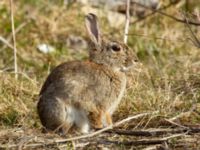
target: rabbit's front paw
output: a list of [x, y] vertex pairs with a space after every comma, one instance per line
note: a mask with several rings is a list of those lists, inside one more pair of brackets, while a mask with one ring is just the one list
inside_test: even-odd
[[102, 124], [101, 120], [96, 120], [96, 122], [94, 122], [92, 126], [93, 126], [94, 129], [102, 129], [103, 128], [103, 124]]
[[106, 112], [105, 115], [106, 122], [106, 126], [109, 126], [113, 124], [112, 119], [112, 115], [111, 117], [110, 113]]
[[96, 113], [91, 113], [90, 116], [89, 116], [92, 128], [96, 129], [100, 129], [103, 128], [102, 117], [103, 115], [101, 111], [97, 112], [99, 113], [94, 112]]

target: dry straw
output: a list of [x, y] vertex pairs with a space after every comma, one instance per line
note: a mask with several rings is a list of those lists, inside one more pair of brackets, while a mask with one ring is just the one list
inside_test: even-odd
[[13, 4], [13, 0], [10, 0], [10, 9], [11, 19], [12, 33], [13, 44], [14, 54], [14, 67], [15, 77], [17, 80], [18, 77], [18, 73], [17, 75], [18, 70], [17, 61], [17, 53], [16, 42], [15, 33], [14, 18], [14, 13]]
[[124, 38], [124, 42], [126, 45], [128, 38], [129, 24], [130, 22], [130, 0], [127, 0], [126, 7], [126, 21], [125, 25]]

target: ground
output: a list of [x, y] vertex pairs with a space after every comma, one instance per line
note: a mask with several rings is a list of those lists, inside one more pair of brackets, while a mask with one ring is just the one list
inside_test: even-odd
[[[43, 0], [32, 1], [20, 0], [14, 2], [14, 18], [15, 22], [18, 65], [19, 68], [18, 79], [16, 79], [14, 74], [13, 49], [8, 46], [3, 42], [0, 42], [0, 125], [0, 148], [7, 149], [11, 146], [16, 144], [23, 149], [23, 144], [36, 143], [33, 147], [40, 143], [47, 143], [51, 139], [63, 139], [59, 136], [54, 134], [44, 134], [40, 132], [42, 127], [36, 112], [36, 106], [38, 99], [38, 94], [45, 79], [51, 70], [57, 65], [65, 61], [74, 60], [83, 60], [87, 59], [87, 48], [79, 49], [74, 49], [67, 44], [67, 40], [71, 35], [82, 37], [85, 41], [89, 40], [86, 33], [84, 23], [84, 15], [81, 11], [81, 6], [77, 4], [73, 4], [68, 6], [64, 6], [61, 1], [41, 1]], [[125, 130], [146, 130], [163, 129], [198, 128], [200, 120], [200, 49], [191, 42], [191, 34], [185, 24], [159, 14], [155, 14], [150, 17], [134, 24], [130, 24], [128, 43], [129, 47], [133, 49], [138, 56], [140, 64], [138, 68], [128, 76], [130, 77], [126, 94], [118, 110], [114, 115], [114, 121], [116, 122], [128, 117], [147, 112], [152, 113], [144, 117], [133, 120], [120, 126], [118, 129]], [[8, 42], [12, 44], [9, 1], [4, 0], [0, 2], [0, 37], [5, 38]], [[180, 148], [193, 149], [200, 149], [199, 134], [194, 132], [187, 134], [184, 132], [185, 135], [175, 138], [166, 143], [171, 148], [176, 149]], [[117, 28], [112, 28], [105, 17], [102, 17], [99, 22], [106, 37], [114, 37], [119, 40], [123, 38], [124, 25]], [[184, 19], [179, 10], [185, 10], [184, 3], [179, 1], [179, 3], [163, 11], [181, 19]], [[108, 135], [111, 140], [127, 140], [132, 141], [144, 138], [142, 137], [129, 137], [106, 133], [95, 139], [102, 137], [103, 140]], [[76, 142], [69, 142], [64, 144], [57, 142], [60, 144], [45, 144], [39, 149], [57, 148], [61, 145], [70, 148], [77, 144]], [[53, 46], [56, 51], [46, 54], [41, 52], [37, 49], [38, 45], [44, 43]], [[200, 34], [199, 26], [190, 26], [196, 35]], [[122, 149], [126, 149], [126, 144], [121, 143], [117, 148]], [[130, 149], [134, 149], [145, 148], [145, 146], [140, 147], [128, 145]], [[195, 5], [190, 7], [191, 13], [197, 6]], [[164, 134], [156, 138], [161, 138], [168, 135]], [[168, 3], [167, 0], [162, 4]]]

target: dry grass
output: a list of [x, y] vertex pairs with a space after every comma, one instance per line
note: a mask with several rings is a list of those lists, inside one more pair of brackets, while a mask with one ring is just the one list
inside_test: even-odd
[[[145, 36], [130, 36], [128, 41], [129, 46], [133, 48], [137, 54], [142, 64], [137, 71], [130, 74], [130, 80], [127, 93], [120, 107], [114, 116], [114, 120], [120, 120], [134, 114], [150, 111], [159, 111], [159, 114], [141, 119], [126, 125], [122, 128], [139, 128], [169, 126], [170, 123], [164, 119], [170, 119], [180, 125], [199, 125], [200, 117], [200, 50], [194, 46], [187, 39], [190, 35], [184, 24], [178, 23], [168, 18], [158, 15], [156, 15], [130, 27], [130, 33], [147, 35]], [[76, 51], [68, 47], [66, 41], [67, 37], [72, 34], [81, 36], [87, 40], [83, 19], [85, 15], [81, 13], [79, 5], [73, 5], [69, 7], [62, 6], [60, 2], [56, 4], [52, 2], [32, 1], [29, 2], [25, 1], [15, 1], [15, 15], [16, 39], [18, 50], [19, 79], [15, 80], [13, 72], [13, 50], [8, 47], [6, 47], [4, 43], [0, 43], [0, 66], [1, 70], [0, 75], [0, 128], [2, 132], [13, 129], [18, 128], [29, 130], [36, 130], [39, 134], [41, 126], [36, 111], [37, 96], [42, 84], [50, 70], [57, 65], [62, 62], [74, 59], [83, 59], [87, 58], [87, 50]], [[11, 32], [9, 6], [8, 1], [4, 0], [0, 3], [0, 36], [4, 37], [10, 42], [12, 33]], [[102, 18], [101, 26], [107, 35], [113, 36], [118, 38], [123, 36], [123, 26], [118, 29], [110, 28], [105, 18]], [[54, 46], [57, 51], [49, 54], [43, 54], [37, 50], [37, 44], [46, 43]], [[177, 10], [183, 7], [181, 4], [167, 10], [168, 13], [181, 17]], [[192, 27], [197, 35], [200, 34], [198, 28]], [[161, 37], [169, 40], [162, 40], [155, 37]], [[186, 40], [181, 41], [177, 39]]]

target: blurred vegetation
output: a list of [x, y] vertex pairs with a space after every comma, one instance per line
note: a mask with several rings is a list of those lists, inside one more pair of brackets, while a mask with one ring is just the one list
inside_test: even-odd
[[[18, 53], [17, 52], [19, 71], [19, 79], [15, 80], [13, 72], [13, 50], [6, 46], [4, 43], [0, 42], [0, 79], [0, 128], [21, 127], [40, 128], [41, 126], [36, 113], [36, 106], [38, 98], [38, 94], [43, 82], [51, 70], [57, 65], [65, 61], [74, 60], [82, 60], [87, 59], [87, 49], [74, 50], [68, 47], [66, 40], [71, 35], [75, 35], [83, 37], [87, 42], [88, 40], [84, 25], [84, 14], [81, 10], [81, 6], [77, 4], [72, 4], [69, 6], [64, 6], [61, 0], [57, 1], [53, 0], [46, 1], [42, 0], [19, 0], [14, 2], [16, 37]], [[138, 72], [132, 73], [127, 93], [118, 111], [114, 116], [115, 120], [121, 119], [133, 114], [148, 111], [153, 111], [158, 110], [161, 117], [166, 118], [171, 118], [183, 113], [188, 114], [178, 118], [181, 124], [195, 124], [200, 122], [200, 117], [197, 112], [200, 112], [200, 49], [196, 48], [187, 38], [191, 36], [186, 26], [173, 20], [158, 14], [156, 14], [136, 24], [131, 25], [129, 32], [136, 35], [129, 35], [128, 44], [137, 54], [142, 65]], [[3, 0], [0, 4], [0, 35], [12, 43], [9, 1]], [[106, 18], [101, 18], [100, 22], [103, 31], [106, 36], [115, 37], [120, 40], [123, 36], [124, 27], [115, 28], [111, 28]], [[184, 2], [181, 2], [176, 5], [164, 11], [174, 16], [182, 18], [178, 10], [185, 10]], [[43, 43], [49, 44], [56, 49], [56, 52], [44, 54], [37, 50], [37, 46]], [[200, 6], [200, 3], [188, 5], [190, 12]], [[155, 123], [158, 127], [160, 122], [153, 118], [149, 123]], [[192, 27], [196, 34], [200, 34], [199, 27]], [[168, 3], [167, 0], [163, 3]]]

